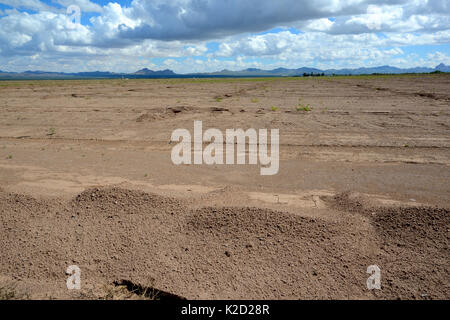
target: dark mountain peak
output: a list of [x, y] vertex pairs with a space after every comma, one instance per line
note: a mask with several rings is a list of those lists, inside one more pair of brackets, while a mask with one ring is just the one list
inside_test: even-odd
[[144, 74], [153, 73], [154, 71], [147, 68], [144, 68], [139, 70], [135, 72], [133, 73], [135, 74]]
[[436, 72], [437, 71], [446, 72], [450, 72], [450, 66], [445, 65], [444, 63], [440, 63], [439, 65], [435, 67]]
[[171, 70], [167, 69], [159, 71], [154, 71], [147, 68], [142, 68], [144, 69], [139, 70], [134, 73], [136, 75], [175, 75], [175, 73]]

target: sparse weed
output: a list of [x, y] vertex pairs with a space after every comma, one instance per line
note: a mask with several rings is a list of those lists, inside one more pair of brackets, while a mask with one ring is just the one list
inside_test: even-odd
[[312, 111], [313, 108], [310, 105], [306, 104], [300, 104], [296, 107], [296, 111], [303, 111], [307, 112]]
[[251, 101], [253, 103], [257, 103], [260, 101], [256, 98], [252, 98]]
[[273, 106], [272, 105], [271, 110], [275, 112], [276, 110], [277, 112], [279, 108], [275, 106]]
[[50, 128], [48, 134], [46, 135], [50, 136], [54, 136], [52, 135], [56, 134], [56, 129], [54, 128]]

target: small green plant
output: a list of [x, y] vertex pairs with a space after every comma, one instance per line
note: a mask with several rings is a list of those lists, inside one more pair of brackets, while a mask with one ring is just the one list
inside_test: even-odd
[[251, 101], [253, 103], [257, 103], [260, 101], [256, 98], [252, 98]]
[[407, 144], [405, 144], [404, 147], [407, 148], [410, 146]]
[[56, 129], [54, 128], [50, 128], [48, 134], [46, 135], [51, 136], [55, 134], [56, 134]]
[[296, 107], [296, 111], [302, 111], [307, 112], [312, 111], [313, 108], [309, 105], [308, 104], [302, 105], [304, 104], [300, 104]]
[[273, 106], [272, 105], [271, 110], [275, 112], [276, 110], [277, 112], [279, 108], [275, 106]]
[[14, 157], [12, 155], [8, 155], [7, 158], [8, 159], [12, 159]]
[[215, 100], [216, 102], [220, 102], [224, 99], [221, 97], [216, 97]]

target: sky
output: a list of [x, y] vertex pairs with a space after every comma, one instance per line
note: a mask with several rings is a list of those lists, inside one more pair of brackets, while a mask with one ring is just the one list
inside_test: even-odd
[[255, 68], [262, 69], [312, 67], [323, 69], [370, 67], [388, 65], [404, 68], [417, 66], [434, 67], [441, 63], [450, 65], [450, 0], [200, 0], [118, 0], [113, 2], [102, 0], [0, 0], [0, 70], [12, 72], [39, 70], [62, 72], [98, 71], [133, 72], [143, 68], [155, 70], [170, 69], [178, 73], [201, 72]]

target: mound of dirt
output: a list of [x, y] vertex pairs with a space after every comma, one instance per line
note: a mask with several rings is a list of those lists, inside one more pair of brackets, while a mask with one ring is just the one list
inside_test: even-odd
[[391, 297], [408, 298], [415, 299], [419, 298], [448, 297], [450, 290], [448, 282], [450, 262], [449, 241], [450, 212], [446, 209], [426, 207], [419, 208], [384, 208], [377, 210], [373, 218], [373, 223], [381, 240], [381, 247], [385, 257], [384, 267], [386, 271], [384, 291]]
[[444, 208], [430, 207], [375, 207], [363, 198], [348, 193], [344, 193], [335, 196], [331, 201], [335, 207], [346, 212], [358, 213], [370, 218], [371, 223], [375, 229], [379, 240], [385, 276], [383, 291], [384, 295], [389, 298], [415, 299], [419, 298], [448, 297], [449, 291], [448, 280], [450, 263], [449, 240], [450, 211]]
[[116, 212], [133, 214], [144, 211], [152, 211], [163, 208], [167, 212], [172, 212], [180, 207], [181, 203], [177, 200], [172, 198], [159, 196], [160, 195], [146, 193], [141, 191], [122, 189], [112, 187], [114, 188], [94, 188], [88, 189], [75, 197], [72, 202], [72, 207], [97, 210], [99, 209], [103, 212], [113, 213]]
[[[0, 191], [1, 227], [0, 275], [14, 279], [27, 286], [31, 298], [99, 298], [107, 295], [97, 290], [104, 285], [119, 283], [124, 279], [135, 288], [145, 290], [152, 288], [169, 296], [191, 299], [304, 299], [327, 298], [335, 299], [412, 298], [449, 298], [445, 285], [448, 274], [448, 211], [439, 208], [428, 212], [388, 209], [369, 215], [342, 211], [342, 219], [330, 221], [260, 208], [232, 207], [201, 207], [196, 210], [180, 200], [142, 192], [115, 188], [91, 188], [69, 201], [54, 199], [37, 199]], [[67, 292], [65, 268], [73, 263], [82, 269], [82, 289], [79, 293]], [[382, 291], [370, 291], [366, 289], [367, 266], [378, 264], [382, 271]]]

